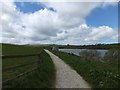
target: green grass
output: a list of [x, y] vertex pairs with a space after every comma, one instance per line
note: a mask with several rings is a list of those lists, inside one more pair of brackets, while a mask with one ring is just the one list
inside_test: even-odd
[[31, 56], [33, 57], [29, 57], [15, 58], [9, 58], [3, 59], [3, 65], [2, 63], [3, 67], [4, 68], [12, 66], [10, 65], [15, 66], [17, 64], [22, 64], [26, 63], [30, 62], [28, 63], [39, 60], [37, 58], [37, 56]]
[[[40, 53], [41, 49], [42, 50], [41, 55], [42, 63], [33, 64], [21, 67], [18, 67], [8, 71], [3, 71], [2, 78], [4, 80], [6, 80], [20, 74], [21, 73], [25, 72], [34, 68], [38, 66], [40, 67], [27, 76], [23, 76], [15, 80], [14, 80], [7, 85], [4, 85], [3, 88], [49, 88], [53, 87], [53, 84], [55, 72], [54, 65], [51, 59], [48, 54], [46, 54], [44, 50], [43, 51], [42, 47], [36, 47], [28, 45], [29, 46], [25, 45], [17, 45], [7, 44], [3, 44], [2, 47], [2, 52], [3, 50], [2, 54], [5, 55], [17, 55], [21, 54], [19, 55], [32, 54], [36, 54]], [[17, 65], [21, 64], [28, 63], [39, 60], [37, 56], [31, 56], [29, 57], [15, 58], [3, 59], [2, 62], [2, 68], [6, 68], [8, 67]]]
[[31, 46], [27, 45], [29, 46], [25, 45], [21, 45], [7, 44], [2, 44], [2, 55], [16, 55], [23, 54], [21, 55], [28, 54], [35, 54], [40, 52], [42, 47], [37, 47]]
[[14, 68], [12, 69], [4, 72], [2, 73], [3, 75], [2, 79], [5, 80], [10, 79], [8, 78], [12, 78], [18, 75], [31, 69], [38, 66], [36, 65], [38, 64], [34, 64], [30, 65], [27, 65], [22, 67], [16, 68], [18, 69]]
[[55, 76], [53, 75], [55, 75], [53, 63], [52, 63], [50, 58], [49, 58], [48, 54], [47, 54], [44, 52], [42, 53], [43, 57], [42, 55], [43, 61], [40, 65], [40, 67], [31, 74], [25, 77], [22, 77], [18, 79], [11, 83], [10, 82], [10, 86], [6, 86], [6, 87], [21, 88], [49, 88], [53, 87], [53, 81]]
[[86, 61], [81, 58], [81, 57], [73, 55], [68, 54], [63, 52], [55, 51], [53, 53], [60, 57], [63, 60], [68, 64], [80, 74], [92, 87], [92, 88], [96, 89], [94, 88], [117, 88], [118, 86], [118, 81], [120, 84], [120, 75], [119, 77], [117, 66], [118, 68], [117, 63], [113, 65], [113, 63], [111, 66], [111, 63], [102, 63], [94, 61], [88, 60], [90, 61]]

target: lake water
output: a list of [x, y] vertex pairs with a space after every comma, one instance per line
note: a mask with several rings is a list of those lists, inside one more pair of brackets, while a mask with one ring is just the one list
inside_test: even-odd
[[[58, 50], [64, 52], [68, 53], [72, 53], [78, 56], [79, 56], [79, 53], [83, 50], [95, 50], [93, 49], [60, 49]], [[94, 49], [97, 51], [101, 54], [102, 58], [104, 56], [107, 51], [108, 53], [108, 50]]]

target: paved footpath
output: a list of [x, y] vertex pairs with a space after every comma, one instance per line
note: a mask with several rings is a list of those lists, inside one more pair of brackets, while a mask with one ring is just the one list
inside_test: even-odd
[[55, 88], [91, 88], [85, 80], [74, 70], [62, 60], [60, 58], [49, 51], [45, 49], [45, 50], [50, 56], [53, 61], [54, 65], [55, 63], [56, 73], [56, 83]]

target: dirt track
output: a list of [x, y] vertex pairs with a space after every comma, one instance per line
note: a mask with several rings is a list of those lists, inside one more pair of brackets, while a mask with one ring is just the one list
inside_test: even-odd
[[55, 87], [58, 88], [91, 88], [85, 80], [74, 70], [62, 60], [58, 57], [49, 51], [47, 50], [45, 50], [50, 56], [52, 58], [54, 65], [55, 63], [56, 73], [56, 83]]

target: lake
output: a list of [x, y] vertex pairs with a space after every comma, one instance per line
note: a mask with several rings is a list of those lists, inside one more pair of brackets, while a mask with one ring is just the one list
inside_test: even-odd
[[[60, 49], [58, 50], [64, 52], [69, 53], [73, 53], [75, 55], [80, 56], [79, 53], [83, 50], [95, 50], [93, 49]], [[101, 54], [101, 58], [102, 57], [104, 56], [107, 51], [108, 53], [108, 50], [94, 49], [97, 51]]]

